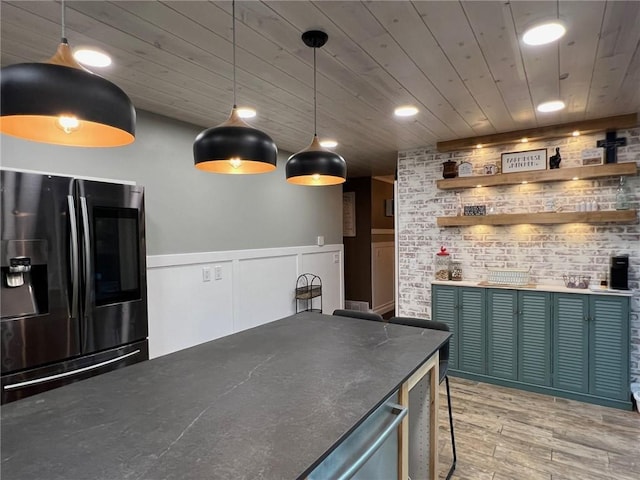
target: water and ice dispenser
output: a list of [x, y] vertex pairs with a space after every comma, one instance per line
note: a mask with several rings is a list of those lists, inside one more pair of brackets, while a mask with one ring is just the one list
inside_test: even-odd
[[47, 251], [47, 240], [2, 240], [0, 248], [1, 286], [0, 318], [6, 318], [28, 316], [47, 313], [48, 309]]

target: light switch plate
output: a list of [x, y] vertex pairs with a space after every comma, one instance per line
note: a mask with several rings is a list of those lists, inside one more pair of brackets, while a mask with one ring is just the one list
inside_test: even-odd
[[205, 282], [210, 282], [211, 280], [211, 271], [210, 267], [203, 267], [202, 270], [202, 281]]

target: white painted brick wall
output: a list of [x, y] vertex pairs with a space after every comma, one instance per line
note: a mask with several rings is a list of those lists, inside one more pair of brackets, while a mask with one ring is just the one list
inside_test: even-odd
[[[581, 166], [581, 149], [595, 148], [596, 140], [604, 138], [604, 133], [543, 142], [520, 143], [498, 147], [440, 154], [433, 147], [402, 151], [398, 153], [399, 291], [398, 315], [430, 318], [431, 300], [430, 295], [434, 256], [441, 245], [445, 245], [456, 259], [462, 261], [464, 279], [473, 281], [486, 279], [486, 269], [490, 267], [530, 267], [535, 283], [563, 285], [562, 273], [573, 272], [591, 276], [592, 282], [599, 282], [601, 276], [607, 271], [611, 254], [630, 254], [629, 285], [634, 294], [631, 303], [631, 381], [640, 381], [640, 224], [584, 224], [485, 226], [438, 228], [435, 217], [456, 215], [456, 191], [436, 189], [436, 180], [442, 179], [442, 163], [448, 159], [473, 163], [475, 175], [481, 175], [484, 165], [489, 163], [500, 164], [501, 152], [548, 148], [548, 156], [554, 155], [557, 146], [562, 156], [561, 168]], [[615, 194], [619, 178], [598, 179], [467, 189], [459, 190], [463, 205], [486, 205], [495, 209], [495, 213], [542, 212], [546, 199], [554, 199], [557, 206], [572, 212], [580, 201], [595, 199], [602, 211], [615, 209]], [[618, 162], [640, 162], [640, 127], [618, 132], [618, 136], [627, 137], [627, 146], [618, 149]], [[631, 195], [631, 207], [640, 211], [640, 177], [624, 177]]]

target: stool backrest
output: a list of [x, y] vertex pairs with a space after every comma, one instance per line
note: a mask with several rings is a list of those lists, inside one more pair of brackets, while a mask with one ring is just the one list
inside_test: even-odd
[[381, 315], [370, 312], [363, 312], [354, 310], [340, 309], [336, 309], [333, 313], [334, 316], [340, 316], [361, 319], [375, 321], [381, 321], [379, 322], [385, 321]]
[[[438, 321], [421, 319], [413, 317], [392, 317], [389, 321], [389, 323], [404, 325], [428, 329], [450, 332], [450, 330], [447, 324]], [[440, 349], [439, 357], [441, 363], [446, 362], [448, 365], [449, 355], [449, 342], [447, 341]]]

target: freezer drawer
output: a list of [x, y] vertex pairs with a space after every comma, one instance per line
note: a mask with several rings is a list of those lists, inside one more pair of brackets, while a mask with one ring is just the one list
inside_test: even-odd
[[108, 350], [92, 355], [69, 359], [58, 363], [3, 376], [1, 381], [2, 389], [2, 404], [3, 404], [85, 379], [100, 374], [140, 362], [148, 360], [148, 342], [145, 340], [128, 345]]

